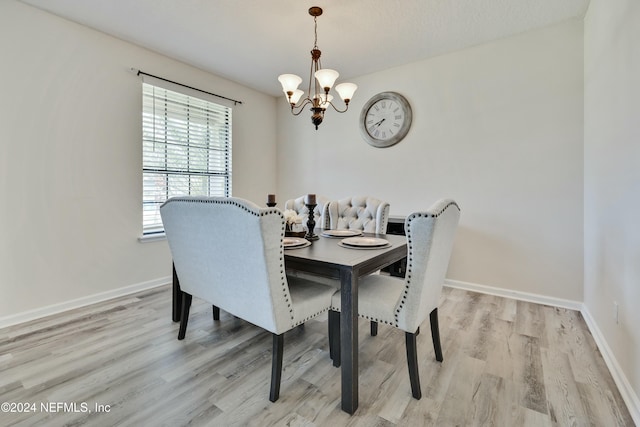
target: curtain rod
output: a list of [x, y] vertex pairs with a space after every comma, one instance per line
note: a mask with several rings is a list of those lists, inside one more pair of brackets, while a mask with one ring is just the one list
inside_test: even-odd
[[144, 75], [152, 77], [161, 80], [181, 86], [207, 94], [230, 101], [234, 102], [234, 105], [243, 104], [243, 102], [238, 100], [233, 99], [220, 95], [206, 91], [190, 86], [170, 80], [141, 71], [131, 67], [131, 71], [136, 72], [136, 75]]

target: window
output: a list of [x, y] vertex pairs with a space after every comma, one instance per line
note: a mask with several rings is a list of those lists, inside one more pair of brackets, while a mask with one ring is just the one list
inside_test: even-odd
[[159, 210], [160, 205], [170, 197], [189, 195], [216, 196], [231, 196], [231, 108], [202, 99], [176, 92], [143, 82], [143, 107], [142, 124], [143, 146], [143, 235], [164, 232]]

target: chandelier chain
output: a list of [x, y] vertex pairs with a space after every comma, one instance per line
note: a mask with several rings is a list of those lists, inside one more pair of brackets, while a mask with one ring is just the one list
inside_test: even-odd
[[318, 49], [317, 42], [317, 17], [314, 16], [314, 49]]

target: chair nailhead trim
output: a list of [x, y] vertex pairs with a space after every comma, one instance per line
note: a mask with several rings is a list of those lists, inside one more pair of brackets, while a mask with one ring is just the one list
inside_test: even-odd
[[308, 321], [329, 310], [329, 308], [325, 309], [324, 309], [305, 318], [295, 323], [292, 322], [292, 328], [304, 323]]
[[390, 321], [383, 320], [368, 316], [358, 316], [364, 318], [370, 321], [375, 321], [373, 322], [381, 323], [393, 326], [393, 322], [388, 322]]
[[[372, 321], [379, 323], [386, 324], [392, 326], [398, 326], [393, 324], [395, 323], [393, 322], [376, 318], [370, 316], [362, 315], [359, 314], [359, 317], [363, 318], [367, 320]], [[330, 310], [336, 312], [340, 312], [340, 308], [336, 307], [331, 307]]]
[[241, 199], [221, 197], [174, 197], [165, 201], [161, 206], [161, 207], [174, 202], [199, 203], [228, 204], [234, 205], [255, 216], [264, 216], [270, 214], [279, 214], [284, 219], [282, 212], [280, 210], [272, 208], [260, 208], [256, 209], [244, 203]]
[[[221, 197], [173, 197], [164, 202], [161, 206], [161, 208], [167, 204], [176, 202], [197, 203], [229, 204], [236, 206], [253, 215], [262, 217], [268, 215], [279, 215], [282, 221], [281, 238], [284, 238], [285, 227], [283, 214], [279, 209], [273, 208], [255, 208], [247, 205], [244, 201], [240, 199]], [[282, 290], [285, 301], [291, 307], [289, 300], [289, 291], [283, 262], [280, 265], [281, 282]], [[281, 244], [280, 255], [280, 261], [284, 260], [284, 254], [282, 245]], [[293, 310], [290, 310], [290, 316], [292, 323], [294, 319]]]
[[438, 218], [445, 210], [451, 206], [455, 206], [459, 211], [460, 209], [456, 202], [450, 201], [439, 211], [434, 213], [430, 212], [419, 212], [409, 215], [406, 219], [406, 224], [405, 228], [408, 246], [407, 268], [405, 276], [406, 284], [401, 301], [398, 306], [394, 314], [396, 326], [397, 328], [399, 324], [399, 315], [404, 307], [411, 285], [411, 277], [413, 266], [413, 247], [411, 226], [411, 222], [417, 217], [431, 217]]

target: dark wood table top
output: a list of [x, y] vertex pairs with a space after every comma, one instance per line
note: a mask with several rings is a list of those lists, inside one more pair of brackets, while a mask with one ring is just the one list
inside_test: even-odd
[[339, 245], [341, 238], [334, 238], [322, 237], [312, 242], [311, 246], [299, 249], [285, 249], [285, 256], [286, 267], [317, 273], [324, 273], [328, 276], [338, 278], [338, 276], [332, 274], [335, 270], [348, 269], [358, 272], [358, 276], [369, 274], [394, 262], [407, 255], [406, 237], [398, 235], [382, 235], [367, 233], [363, 236], [381, 238], [389, 241], [390, 246], [377, 249], [346, 248]]

